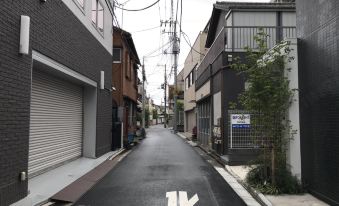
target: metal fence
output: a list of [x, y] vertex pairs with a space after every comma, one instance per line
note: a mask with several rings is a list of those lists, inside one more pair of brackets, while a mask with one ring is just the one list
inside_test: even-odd
[[244, 48], [247, 47], [254, 49], [258, 47], [258, 46], [255, 40], [255, 36], [257, 36], [259, 32], [263, 32], [268, 35], [266, 44], [268, 48], [271, 48], [286, 38], [296, 38], [296, 27], [288, 27], [266, 26], [262, 27], [256, 26], [234, 26], [232, 27], [225, 27], [225, 50], [232, 52], [239, 52], [244, 51]]
[[[243, 110], [228, 110], [228, 147], [232, 149], [239, 149], [260, 148], [264, 145], [268, 144], [268, 139], [264, 138], [260, 133], [261, 125], [257, 124], [257, 123], [252, 121], [252, 118], [253, 119], [257, 118], [259, 114], [256, 113]], [[245, 127], [234, 127], [231, 123], [231, 115], [235, 115], [233, 114], [238, 114], [245, 115], [249, 114], [250, 115], [251, 121], [250, 125]]]

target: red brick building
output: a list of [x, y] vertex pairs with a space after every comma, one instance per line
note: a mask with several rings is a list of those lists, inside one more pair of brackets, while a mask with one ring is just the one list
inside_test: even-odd
[[112, 77], [112, 81], [113, 89], [112, 94], [113, 118], [113, 122], [123, 122], [123, 131], [124, 143], [128, 142], [128, 134], [133, 134], [136, 129], [137, 97], [138, 99], [138, 75], [137, 71], [140, 64], [140, 62], [131, 34], [119, 28], [114, 27], [113, 40], [113, 54]]

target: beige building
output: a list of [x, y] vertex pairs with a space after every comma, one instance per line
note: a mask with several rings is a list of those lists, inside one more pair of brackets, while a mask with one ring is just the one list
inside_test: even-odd
[[205, 44], [207, 35], [207, 29], [203, 30], [205, 31], [200, 32], [193, 45], [191, 50], [187, 56], [185, 62], [184, 69], [183, 67], [184, 75], [184, 81], [185, 85], [184, 92], [184, 112], [185, 110], [184, 119], [184, 128], [185, 134], [190, 138], [192, 134], [192, 130], [196, 125], [196, 113], [195, 109], [196, 105], [195, 101], [196, 101], [195, 85], [196, 75], [196, 69], [202, 60], [205, 55], [207, 51], [205, 48]]

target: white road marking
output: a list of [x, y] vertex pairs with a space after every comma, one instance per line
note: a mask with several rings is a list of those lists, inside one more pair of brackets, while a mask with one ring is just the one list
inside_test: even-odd
[[198, 195], [196, 194], [189, 200], [188, 201], [187, 192], [181, 191], [179, 191], [179, 196], [180, 206], [195, 206], [193, 205], [199, 201]]
[[175, 191], [171, 191], [173, 192], [167, 192], [166, 194], [166, 198], [168, 198], [168, 206], [177, 206], [177, 192]]
[[[188, 199], [187, 192], [185, 191], [179, 191], [179, 205], [182, 206], [194, 206], [199, 200], [198, 196], [196, 193], [189, 201]], [[168, 198], [168, 206], [177, 206], [178, 199], [177, 195], [177, 191], [166, 192], [166, 198]]]

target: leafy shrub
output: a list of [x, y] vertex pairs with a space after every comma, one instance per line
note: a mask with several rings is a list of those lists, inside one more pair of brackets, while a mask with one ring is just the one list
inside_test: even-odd
[[[270, 168], [262, 165], [258, 165], [258, 166], [252, 168], [247, 175], [246, 180], [247, 183], [261, 192], [265, 194], [275, 195], [282, 194], [295, 194], [302, 193], [303, 189], [300, 182], [295, 175], [294, 177], [287, 167], [278, 169], [276, 171], [276, 184], [274, 185], [270, 182], [269, 177]], [[264, 175], [267, 174], [268, 172], [268, 175]]]

